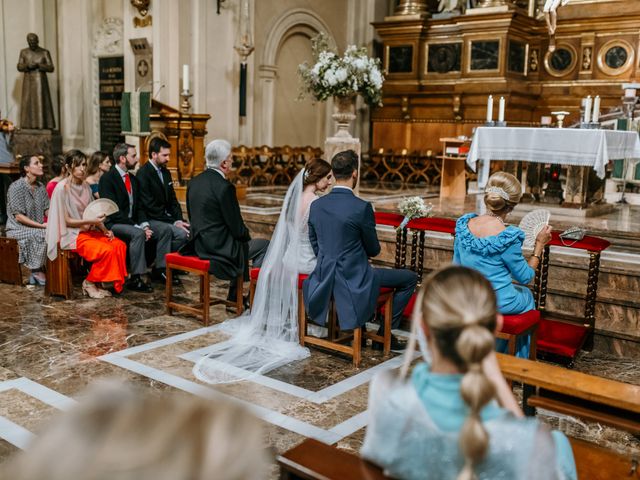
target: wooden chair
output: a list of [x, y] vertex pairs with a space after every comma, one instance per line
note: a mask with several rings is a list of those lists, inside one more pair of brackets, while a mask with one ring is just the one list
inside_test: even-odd
[[22, 275], [19, 260], [19, 247], [16, 239], [7, 237], [0, 237], [0, 257], [2, 260], [0, 263], [0, 282], [8, 283], [16, 285], [22, 285]]
[[71, 264], [79, 259], [77, 253], [73, 250], [69, 250], [61, 249], [58, 245], [58, 253], [55, 260], [51, 261], [48, 257], [46, 263], [46, 273], [47, 277], [45, 287], [45, 294], [50, 296], [53, 295], [58, 295], [68, 299], [73, 298], [73, 292]]
[[[205, 326], [209, 326], [209, 310], [211, 305], [222, 304], [229, 306], [235, 307], [237, 316], [243, 313], [243, 292], [244, 280], [242, 275], [238, 276], [236, 280], [237, 284], [237, 295], [235, 301], [230, 301], [225, 298], [210, 298], [210, 274], [209, 272], [210, 262], [199, 258], [195, 256], [187, 256], [176, 253], [170, 253], [166, 255], [166, 293], [165, 302], [168, 315], [172, 315], [174, 310], [186, 311], [202, 318]], [[173, 300], [173, 270], [180, 270], [189, 272], [199, 276], [200, 283], [199, 290], [199, 302], [194, 305], [188, 305], [183, 303], [179, 303]]]
[[[320, 442], [314, 439], [306, 439], [302, 443], [277, 457], [277, 461], [280, 467], [280, 480], [392, 480], [385, 475], [381, 468], [363, 459], [357, 455]], [[610, 450], [585, 441], [570, 438], [579, 479], [600, 480], [631, 478], [637, 478], [636, 473], [638, 465], [637, 459], [618, 454]]]
[[[362, 332], [361, 329], [355, 329], [352, 333], [341, 334], [335, 309], [335, 305], [331, 301], [329, 320], [327, 325], [329, 332], [328, 339], [319, 338], [308, 334], [308, 321], [305, 310], [302, 286], [308, 275], [299, 273], [298, 280], [298, 328], [300, 345], [304, 346], [307, 344], [319, 346], [331, 350], [347, 354], [352, 357], [355, 368], [359, 367], [361, 359], [361, 341], [363, 336], [383, 344], [383, 355], [390, 354], [393, 289], [382, 289], [378, 298], [378, 306], [383, 309], [384, 335], [366, 331]], [[252, 306], [260, 270], [254, 267], [250, 272], [250, 303]]]
[[529, 355], [529, 360], [536, 360], [537, 333], [540, 322], [540, 311], [536, 310], [532, 310], [522, 314], [514, 315], [503, 315], [504, 322], [501, 331], [496, 334], [497, 338], [508, 340], [508, 352], [511, 356], [516, 354], [516, 346], [519, 338], [531, 335]]

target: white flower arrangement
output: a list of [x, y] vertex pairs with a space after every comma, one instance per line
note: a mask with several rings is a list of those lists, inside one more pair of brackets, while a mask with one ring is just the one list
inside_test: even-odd
[[298, 72], [302, 80], [302, 88], [301, 97], [311, 95], [316, 101], [324, 101], [333, 96], [347, 96], [359, 94], [363, 96], [366, 103], [373, 106], [381, 106], [383, 78], [380, 66], [380, 59], [368, 57], [366, 48], [358, 48], [352, 45], [347, 47], [343, 56], [339, 56], [329, 48], [327, 38], [323, 33], [312, 39], [312, 47], [315, 64], [311, 66], [305, 62], [299, 66]]
[[421, 197], [417, 196], [405, 198], [397, 205], [400, 212], [404, 217], [404, 218], [398, 229], [403, 229], [411, 219], [418, 218], [429, 217], [434, 206], [430, 204], [426, 205]]

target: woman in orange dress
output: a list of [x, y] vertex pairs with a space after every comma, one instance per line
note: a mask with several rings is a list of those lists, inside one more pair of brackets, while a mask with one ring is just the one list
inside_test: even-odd
[[98, 287], [97, 283], [113, 283], [114, 290], [118, 293], [122, 291], [126, 275], [126, 244], [115, 237], [103, 224], [104, 215], [93, 219], [83, 219], [83, 211], [93, 199], [90, 187], [85, 180], [87, 163], [85, 154], [78, 150], [71, 150], [65, 156], [65, 163], [69, 176], [57, 185], [52, 196], [47, 227], [47, 249], [49, 259], [53, 260], [57, 257], [58, 245], [63, 249], [75, 249], [80, 256], [92, 264], [90, 271], [82, 286], [84, 294], [94, 298], [103, 298], [111, 295], [109, 291]]

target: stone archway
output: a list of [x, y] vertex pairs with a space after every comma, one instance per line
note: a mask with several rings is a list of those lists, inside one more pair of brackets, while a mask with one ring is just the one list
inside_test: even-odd
[[273, 145], [275, 104], [276, 91], [275, 84], [278, 72], [277, 58], [280, 47], [291, 35], [302, 34], [310, 39], [321, 32], [326, 34], [329, 40], [330, 46], [335, 47], [335, 39], [328, 26], [321, 17], [309, 9], [298, 8], [289, 10], [276, 19], [269, 31], [260, 58], [260, 63], [258, 68], [259, 82], [259, 90], [261, 99], [258, 117], [256, 123], [256, 145]]

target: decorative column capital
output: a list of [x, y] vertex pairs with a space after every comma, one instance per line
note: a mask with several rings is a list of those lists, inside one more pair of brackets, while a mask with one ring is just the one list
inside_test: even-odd
[[395, 16], [406, 15], [425, 15], [428, 13], [427, 4], [426, 0], [400, 0], [398, 4], [395, 8], [394, 14]]

